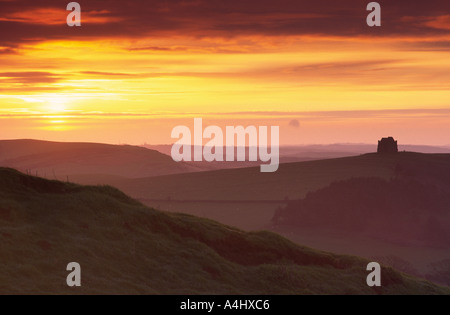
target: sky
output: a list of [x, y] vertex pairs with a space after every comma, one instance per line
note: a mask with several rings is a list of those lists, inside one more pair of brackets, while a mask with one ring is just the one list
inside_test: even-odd
[[68, 1], [42, 0], [29, 1], [0, 0], [0, 139], [28, 138], [61, 141], [79, 141], [139, 144], [158, 144], [173, 143], [170, 130], [179, 125], [193, 126], [194, 117], [203, 118], [204, 125], [280, 126], [280, 144], [375, 143], [380, 137], [393, 136], [404, 144], [450, 145], [450, 2], [446, 0], [417, 1], [411, 0], [381, 1], [382, 27], [369, 27], [366, 23], [368, 1], [356, 0], [276, 0], [177, 0], [81, 1], [81, 27], [69, 27], [66, 23]]

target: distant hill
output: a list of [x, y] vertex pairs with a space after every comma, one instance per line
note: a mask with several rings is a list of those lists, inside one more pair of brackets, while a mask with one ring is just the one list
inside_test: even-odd
[[[341, 143], [343, 144], [309, 145], [301, 145], [281, 146], [279, 151], [280, 155], [280, 163], [288, 163], [328, 159], [355, 156], [363, 154], [377, 152], [377, 144], [361, 144]], [[210, 163], [206, 162], [188, 162], [188, 164], [199, 167], [206, 170], [214, 170], [236, 168], [255, 167], [260, 165], [260, 162], [250, 162], [235, 162], [231, 163], [217, 162]], [[412, 145], [407, 145], [399, 144], [399, 151], [426, 153], [450, 153], [450, 147], [440, 146]], [[172, 145], [144, 145], [144, 147], [155, 150], [167, 155], [171, 154]], [[246, 148], [247, 155], [248, 157], [248, 148]], [[192, 146], [192, 153], [194, 150], [194, 146]], [[225, 146], [224, 148], [224, 158], [225, 156]]]
[[[259, 167], [210, 171], [133, 179], [126, 180], [110, 178], [105, 178], [103, 183], [112, 185], [120, 189], [129, 195], [144, 202], [148, 205], [176, 212], [185, 212], [210, 218], [228, 224], [246, 229], [260, 229], [268, 226], [276, 206], [285, 204], [289, 200], [293, 200], [305, 197], [307, 193], [323, 188], [334, 182], [359, 177], [375, 177], [387, 180], [395, 176], [399, 172], [408, 173], [423, 180], [433, 181], [436, 185], [440, 185], [439, 178], [446, 177], [450, 172], [450, 154], [424, 154], [404, 152], [394, 155], [365, 154], [358, 156], [334, 159], [281, 164], [277, 172], [270, 174], [261, 173]], [[222, 201], [234, 201], [234, 204], [227, 204]], [[90, 182], [79, 180], [84, 184], [90, 184]], [[211, 203], [198, 203], [198, 201], [208, 201]]]
[[[77, 294], [222, 294], [226, 293], [237, 294], [450, 294], [450, 290], [400, 273], [390, 268], [382, 268], [382, 288], [370, 288], [365, 284], [367, 260], [321, 252], [296, 245], [277, 235], [267, 232], [247, 233], [215, 222], [186, 215], [163, 213], [143, 206], [112, 187], [88, 187], [31, 177], [10, 169], [0, 169], [0, 256], [2, 260], [0, 271], [0, 294], [28, 293]], [[74, 261], [80, 263], [82, 270], [82, 288], [70, 288], [65, 285], [66, 265]]]
[[[450, 155], [406, 153], [402, 152], [394, 156], [373, 154], [333, 159], [300, 162], [281, 164], [277, 172], [269, 174], [261, 173], [259, 167], [210, 171], [204, 172], [171, 175], [109, 182], [135, 198], [144, 199], [165, 199], [169, 197], [174, 200], [275, 200], [296, 199], [304, 197], [307, 193], [324, 187], [335, 181], [348, 179], [356, 177], [376, 177], [388, 179], [394, 176], [401, 164], [406, 169], [414, 168], [416, 164], [423, 166], [430, 165], [428, 169], [440, 173], [441, 169], [450, 167]], [[413, 166], [408, 166], [411, 162]]]
[[324, 228], [338, 231], [353, 236], [368, 236], [401, 244], [450, 248], [450, 191], [449, 186], [430, 184], [400, 176], [388, 181], [378, 178], [356, 178], [344, 181], [335, 182], [328, 186], [317, 191], [307, 194], [305, 198], [290, 202], [284, 207], [277, 210], [273, 219], [273, 224], [279, 228], [283, 226], [294, 226], [300, 228]]
[[65, 143], [30, 140], [2, 140], [0, 144], [0, 166], [13, 168], [51, 179], [57, 179], [64, 180], [79, 177], [99, 183], [104, 179], [119, 178], [132, 178], [198, 171], [196, 167], [181, 163], [174, 162], [171, 157], [160, 153], [156, 151], [135, 146], [123, 145], [111, 145], [91, 143]]

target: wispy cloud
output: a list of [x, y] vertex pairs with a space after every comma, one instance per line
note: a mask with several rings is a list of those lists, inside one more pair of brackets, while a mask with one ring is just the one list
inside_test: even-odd
[[13, 83], [30, 84], [53, 83], [57, 82], [63, 79], [63, 76], [56, 74], [48, 72], [33, 71], [31, 72], [0, 72], [0, 85], [6, 83]]
[[[238, 117], [243, 120], [268, 118], [273, 119], [290, 119], [287, 124], [292, 127], [300, 127], [300, 120], [319, 119], [332, 119], [337, 118], [344, 119], [395, 118], [437, 118], [445, 116], [450, 116], [450, 109], [445, 108], [439, 109], [427, 109], [429, 108], [415, 109], [381, 110], [357, 110], [327, 111], [310, 111], [312, 112], [300, 111], [287, 112], [279, 111], [260, 111], [238, 112], [188, 112], [184, 113], [168, 112], [154, 112], [150, 113], [138, 112], [112, 112], [90, 111], [64, 110], [63, 112], [53, 114], [24, 108], [22, 109], [6, 109], [0, 110], [0, 117], [26, 117], [59, 116], [63, 115], [67, 118], [97, 117], [110, 118], [133, 118], [137, 119], [168, 118], [186, 118], [203, 117], [213, 119], [219, 119], [229, 117]], [[39, 100], [30, 100], [36, 102]]]
[[[66, 25], [66, 18], [69, 12], [65, 10], [62, 6], [57, 7], [37, 8], [30, 9], [17, 7], [18, 11], [8, 12], [0, 17], [0, 21], [5, 22], [11, 22], [29, 25], [36, 25], [57, 26]], [[94, 11], [83, 12], [83, 23], [88, 24], [97, 24], [116, 23], [121, 21], [121, 18], [117, 17], [110, 17], [109, 15], [110, 11], [106, 10], [92, 10]]]

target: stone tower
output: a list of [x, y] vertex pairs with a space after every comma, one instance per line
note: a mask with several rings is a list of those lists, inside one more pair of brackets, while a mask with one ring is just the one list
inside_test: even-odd
[[393, 137], [389, 137], [387, 138], [383, 138], [379, 141], [378, 142], [378, 147], [377, 152], [380, 153], [397, 153], [398, 151], [398, 146], [397, 141], [395, 141]]

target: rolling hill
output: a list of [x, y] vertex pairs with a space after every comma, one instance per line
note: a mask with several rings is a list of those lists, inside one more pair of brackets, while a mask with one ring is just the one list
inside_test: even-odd
[[321, 188], [335, 181], [354, 177], [375, 175], [384, 178], [389, 178], [393, 175], [396, 164], [396, 160], [369, 154], [361, 156], [332, 159], [281, 164], [278, 171], [274, 173], [261, 173], [259, 167], [250, 168], [219, 170], [213, 171], [142, 178], [120, 181], [113, 181], [109, 182], [135, 198], [142, 199], [165, 199], [170, 198], [176, 200], [283, 200], [287, 198], [293, 199], [302, 197], [308, 192]]
[[285, 203], [290, 200], [304, 198], [306, 194], [328, 186], [333, 182], [362, 177], [374, 177], [388, 180], [400, 175], [406, 178], [412, 178], [439, 186], [450, 187], [450, 154], [425, 154], [405, 152], [392, 155], [368, 154], [352, 157], [281, 164], [277, 172], [270, 174], [261, 173], [258, 167], [252, 168], [222, 170], [160, 176], [125, 180], [112, 180], [104, 183], [113, 185], [131, 196], [144, 202], [165, 201], [171, 202], [180, 201], [186, 202], [193, 201], [220, 201], [271, 203]]
[[[433, 198], [437, 197], [442, 201], [450, 190], [450, 154], [425, 154], [406, 152], [392, 155], [367, 154], [359, 156], [335, 159], [282, 164], [277, 172], [269, 175], [260, 173], [258, 168], [252, 168], [174, 175], [110, 182], [133, 197], [139, 199], [147, 205], [166, 211], [187, 213], [211, 219], [247, 230], [269, 229], [295, 242], [323, 250], [369, 258], [376, 257], [379, 261], [394, 262], [403, 261], [402, 265], [395, 262], [394, 266], [406, 271], [415, 268], [417, 274], [442, 283], [449, 283], [444, 280], [450, 255], [448, 247], [439, 245], [440, 235], [436, 230], [435, 241], [431, 241], [433, 226], [440, 226], [435, 222], [442, 219], [443, 226], [447, 226], [449, 217], [430, 215], [434, 209]], [[364, 210], [372, 205], [372, 212], [381, 214], [377, 217], [378, 225], [369, 226], [369, 233], [351, 233], [344, 228], [337, 229], [323, 224], [297, 226], [291, 225], [273, 225], [271, 221], [276, 209], [285, 207], [288, 203], [305, 198], [309, 194], [325, 188], [338, 182], [363, 178], [381, 179], [380, 192], [391, 179], [397, 178], [406, 183], [397, 197], [385, 203], [370, 203], [360, 209], [355, 206], [345, 208], [345, 203], [335, 199], [326, 200], [334, 194], [318, 194], [315, 200], [327, 202], [329, 212], [333, 212], [333, 202], [344, 212], [340, 215], [356, 222], [361, 222]], [[411, 194], [420, 195], [412, 190], [404, 190], [408, 185], [418, 183], [425, 186], [423, 199], [422, 206], [421, 210], [398, 207], [398, 211], [388, 212], [396, 205], [408, 205], [412, 202], [401, 204], [402, 200], [415, 200]], [[357, 200], [360, 193], [366, 193], [366, 201], [372, 197], [370, 186], [358, 183], [346, 189], [348, 205]], [[445, 272], [434, 272], [436, 264]], [[442, 192], [437, 194], [433, 192], [434, 187]], [[383, 195], [378, 192], [377, 197], [383, 200]], [[340, 222], [341, 216], [338, 216], [335, 223]], [[400, 227], [396, 221], [402, 222], [404, 226]], [[414, 217], [410, 217], [407, 213], [415, 213]], [[385, 208], [375, 209], [374, 205]], [[413, 268], [403, 268], [408, 264]], [[426, 233], [424, 239], [420, 233]], [[431, 273], [438, 274], [431, 277]], [[410, 223], [415, 220], [416, 224]]]
[[66, 143], [30, 140], [2, 140], [0, 144], [0, 166], [13, 168], [51, 179], [67, 180], [73, 177], [89, 179], [100, 182], [113, 179], [144, 177], [198, 171], [198, 167], [181, 163], [174, 162], [171, 157], [155, 151], [141, 147], [125, 145], [113, 145], [90, 143]]
[[272, 221], [277, 228], [281, 226], [294, 226], [300, 229], [305, 228], [328, 229], [354, 236], [368, 236], [400, 244], [446, 248], [450, 249], [450, 190], [446, 187], [427, 184], [422, 181], [409, 180], [401, 176], [388, 181], [377, 178], [357, 178], [334, 183], [322, 189], [308, 194], [305, 198], [290, 202], [283, 208], [277, 210]]
[[[0, 254], [2, 261], [0, 271], [0, 293], [55, 294], [218, 294], [226, 293], [241, 294], [450, 294], [450, 289], [402, 274], [392, 269], [382, 267], [382, 288], [372, 289], [365, 285], [367, 260], [349, 256], [342, 256], [318, 251], [296, 245], [285, 239], [269, 232], [246, 232], [211, 221], [187, 215], [165, 213], [145, 207], [112, 187], [82, 186], [28, 176], [14, 170], [1, 168], [0, 173]], [[82, 287], [70, 288], [65, 285], [67, 263], [74, 261], [80, 263], [82, 270]]]
[[[375, 144], [361, 144], [341, 143], [343, 144], [309, 145], [293, 145], [281, 146], [279, 151], [280, 157], [280, 163], [290, 163], [304, 161], [320, 160], [352, 156], [375, 152], [377, 148]], [[446, 146], [409, 145], [399, 144], [399, 151], [427, 153], [450, 153], [450, 147]], [[217, 169], [259, 166], [259, 162], [212, 163], [204, 162], [191, 162], [188, 164], [201, 165], [206, 169]], [[172, 145], [144, 145], [144, 147], [155, 150], [167, 155], [171, 154]], [[194, 145], [190, 151], [194, 152]], [[224, 152], [227, 152], [224, 146]], [[248, 155], [248, 147], [246, 151]]]

